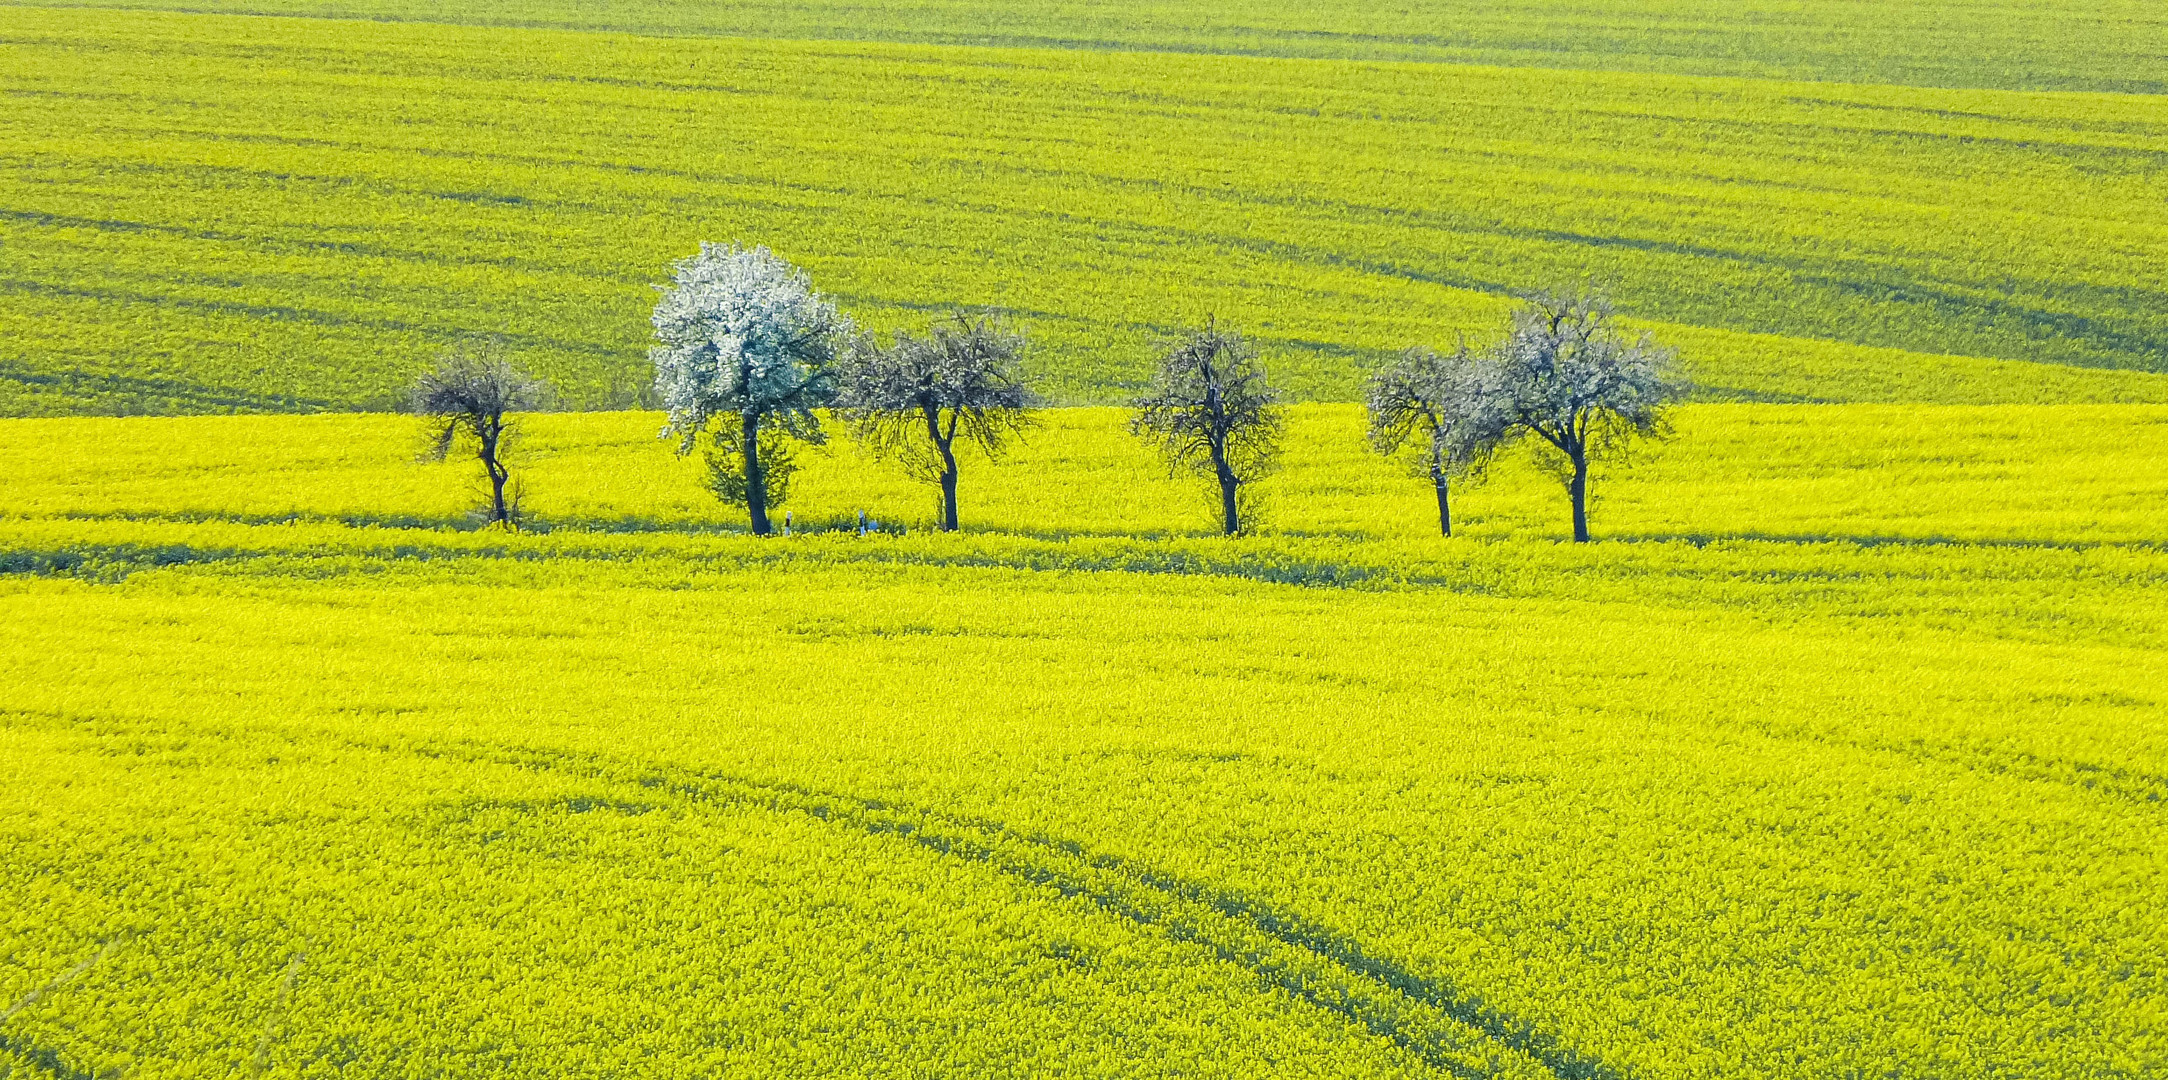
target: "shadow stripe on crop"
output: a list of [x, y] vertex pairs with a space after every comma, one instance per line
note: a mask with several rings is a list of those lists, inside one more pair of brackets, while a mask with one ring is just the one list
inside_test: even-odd
[[[62, 511], [50, 514], [16, 515], [0, 510], [0, 521], [29, 520], [176, 524], [289, 525], [334, 525], [348, 528], [472, 532], [485, 527], [473, 513], [412, 514], [357, 511], [343, 513], [301, 510], [252, 512], [205, 509], [174, 510], [120, 509]], [[744, 523], [649, 518], [626, 514], [617, 516], [554, 519], [537, 516], [521, 523], [523, 535], [574, 534], [718, 538], [752, 538]], [[1110, 525], [1063, 528], [1007, 527], [974, 529], [969, 535], [1059, 543], [1067, 540], [1089, 539], [1149, 542], [1173, 539], [1216, 540], [1224, 535], [1212, 524], [1177, 530]], [[793, 536], [856, 532], [859, 523], [846, 510], [824, 519], [808, 513], [798, 519]], [[1371, 539], [1371, 533], [1277, 529], [1273, 535], [1292, 538]], [[508, 555], [492, 549], [477, 549], [475, 554], [487, 557]], [[233, 547], [235, 554], [278, 555], [277, 551], [250, 552]], [[588, 552], [563, 552], [569, 558], [587, 557]], [[0, 557], [10, 550], [0, 541]], [[108, 548], [92, 544], [102, 553]]]
[[[148, 403], [185, 408], [276, 413], [329, 411], [335, 404], [325, 399], [290, 395], [268, 394], [177, 379], [152, 378], [78, 369], [41, 371], [0, 360], [0, 384], [13, 384], [38, 395], [49, 394], [85, 404], [85, 412], [100, 413], [124, 412], [128, 407]], [[151, 411], [137, 406], [136, 412]]]
[[[1483, 224], [1462, 214], [1440, 222], [1445, 232], [1458, 236], [1526, 244], [1539, 259], [1574, 259], [1573, 250], [1618, 249], [1644, 257], [1677, 257], [1696, 264], [1788, 273], [1793, 285], [1826, 298], [1866, 303], [1874, 312], [1929, 312], [1945, 332], [1989, 335], [1968, 337], [1954, 349], [1965, 354], [2021, 361], [2065, 362], [2112, 370], [2160, 371], [2168, 342], [2142, 312], [2159, 294], [2129, 287], [2094, 289], [2035, 281], [2012, 298], [1999, 298], [1982, 286], [1887, 267], [1868, 271], [1840, 259], [1803, 259], [1795, 253], [1737, 251], [1680, 241]], [[1047, 220], [1099, 229], [1121, 229], [1149, 240], [1186, 249], [1216, 245], [1246, 250], [1296, 265], [1411, 281], [1494, 296], [1509, 295], [1511, 290], [1481, 274], [1455, 273], [1450, 259], [1425, 267], [1407, 265], [1407, 260], [1309, 247], [1270, 235], [1236, 235], [1185, 228], [1169, 222], [1137, 221], [1014, 205], [975, 205], [953, 196], [928, 197], [903, 190], [876, 192], [750, 176], [720, 177], [697, 171], [567, 160], [556, 167], [600, 168], [830, 197], [896, 199], [950, 212]], [[1826, 314], [1801, 317], [1789, 306], [1742, 318], [1729, 304], [1714, 309], [1681, 297], [1656, 297], [1643, 314], [1691, 325], [1716, 326], [1739, 331], [1819, 338], [1869, 346], [1920, 349], [1931, 344], [1914, 332], [1842, 330]], [[233, 133], [187, 132], [194, 137], [321, 145], [359, 153], [391, 152], [533, 165], [545, 160], [532, 155], [453, 148], [377, 147], [368, 144]], [[576, 354], [603, 348], [592, 343], [552, 341], [543, 345]], [[1363, 208], [1416, 220], [1437, 216], [1437, 211]], [[1127, 184], [1127, 179], [1047, 170], [1018, 170]], [[638, 274], [577, 272], [587, 277], [629, 284]], [[1254, 191], [1231, 196], [1236, 203], [1284, 203]], [[2087, 296], [2100, 302], [2097, 310], [2057, 311]], [[278, 318], [300, 309], [275, 307], [245, 314]], [[2044, 358], [2037, 349], [2044, 345], [2078, 351]], [[1324, 202], [1341, 215], [1361, 204]], [[1196, 197], [1229, 198], [1228, 193], [1198, 188]], [[2021, 333], [2025, 343], [1996, 339], [1995, 333]], [[442, 198], [459, 195], [418, 189], [406, 193]], [[323, 313], [306, 313], [321, 323]]]
[[[644, 285], [657, 274], [604, 276], [585, 268], [511, 255], [493, 258], [466, 257], [371, 242], [313, 240], [267, 231], [256, 233], [194, 228], [155, 222], [22, 210], [0, 209], [0, 225], [15, 225], [27, 230], [83, 230], [116, 235], [144, 235], [222, 245], [247, 251], [273, 255], [299, 255], [382, 260], [440, 267], [489, 267], [539, 275], [571, 275], [611, 280], [630, 285]], [[490, 198], [472, 193], [420, 192], [437, 198], [466, 201]], [[393, 189], [399, 194], [414, 194], [421, 189]], [[171, 169], [163, 171], [184, 176], [188, 170]]]
[[1196, 945], [1295, 997], [1390, 1041], [1437, 1070], [1469, 1078], [1533, 1073], [1565, 1080], [1622, 1080], [1618, 1071], [1532, 1024], [1503, 1012], [1446, 979], [1422, 976], [1367, 952], [1355, 940], [1300, 916], [1276, 910], [1250, 896], [1177, 877], [1124, 858], [1092, 851], [1077, 842], [1014, 829], [1001, 822], [780, 782], [642, 764], [559, 751], [456, 743], [410, 747], [415, 753], [578, 777], [672, 795], [694, 805], [731, 805], [804, 816], [877, 836], [892, 837], [1094, 903], [1100, 910], [1185, 944]]
[[600, 550], [502, 546], [462, 548], [431, 545], [426, 534], [364, 551], [326, 547], [275, 551], [193, 544], [84, 544], [45, 548], [0, 548], [0, 574], [76, 577], [114, 584], [139, 571], [196, 566], [244, 566], [253, 572], [320, 577], [324, 559], [354, 559], [368, 562], [421, 564], [489, 560], [542, 564], [567, 560], [608, 563], [663, 559], [702, 571], [833, 566], [878, 566], [1035, 571], [1113, 572], [1229, 577], [1274, 584], [1338, 587], [1384, 587], [1418, 584], [1467, 592], [1489, 591], [1469, 581], [1412, 581], [1393, 568], [1300, 557], [1268, 561], [1252, 557], [1213, 558], [1189, 552], [1128, 547], [1106, 552], [1065, 552], [1059, 541], [1033, 542], [1036, 550], [1009, 553], [987, 552], [933, 553], [886, 551], [873, 547], [858, 552], [773, 550], [759, 553], [721, 552], [688, 553], [638, 549]]
[[[285, 305], [264, 304], [142, 292], [118, 288], [63, 285], [31, 280], [0, 278], [0, 294], [30, 295], [114, 304], [138, 304], [270, 322], [297, 322], [326, 327], [414, 335], [449, 343], [479, 331], [471, 328], [356, 315]], [[548, 337], [541, 334], [480, 330], [513, 346], [616, 358], [623, 351], [609, 344]]]
[[2066, 786], [2084, 792], [2149, 807], [2168, 806], [2168, 776], [2117, 765], [2046, 756], [2019, 749], [1957, 743], [1937, 743], [1918, 738], [1903, 742], [1818, 736], [1800, 739], [1820, 744], [1840, 743], [1870, 752], [1890, 754], [1911, 760], [1949, 766], [2003, 780]]
[[8, 1057], [23, 1062], [27, 1075], [48, 1075], [66, 1080], [99, 1080], [95, 1074], [83, 1071], [67, 1064], [58, 1052], [50, 1048], [0, 1032], [0, 1079], [9, 1075], [4, 1063]]
[[[2105, 311], [2094, 316], [2053, 312], [2044, 294], [2034, 303], [1965, 294], [1962, 283], [1928, 282], [1900, 268], [1878, 268], [1855, 278], [1835, 272], [1846, 260], [1804, 260], [1793, 256], [1735, 251], [1655, 239], [1574, 233], [1552, 230], [1472, 225], [1445, 230], [1455, 236], [1525, 244], [1538, 258], [1565, 258], [1564, 249], [1619, 249], [1641, 256], [1685, 259], [1697, 265], [1719, 264], [1747, 271], [1778, 272], [1798, 288], [1829, 297], [1850, 297], [1885, 313], [1926, 304], [1954, 333], [1975, 324], [2023, 329], [2036, 348], [2023, 349], [1981, 338], [1941, 350], [1915, 333], [1839, 332], [1820, 317], [1738, 318], [1676, 296], [1658, 298], [1638, 315], [1689, 325], [1836, 342], [1868, 347], [1940, 351], [2026, 362], [2066, 363], [2109, 370], [2158, 371], [2166, 347], [2141, 310]], [[1181, 251], [1241, 250], [1294, 265], [1418, 283], [1500, 298], [1516, 295], [1516, 288], [1484, 276], [1482, 264], [1454, 258], [1434, 258], [1424, 267], [1399, 259], [1292, 242], [1273, 235], [1204, 229], [1169, 222], [1127, 219], [1070, 210], [948, 200], [918, 200], [936, 209], [1055, 222], [1093, 230], [1104, 239], [1119, 235]], [[2120, 359], [2119, 363], [2091, 355], [2083, 362], [2039, 355], [2037, 345], [2094, 346]], [[2133, 289], [2101, 290], [2119, 301]]]
[[[195, 566], [231, 566], [270, 576], [329, 576], [338, 570], [329, 560], [420, 566], [469, 562], [625, 564], [647, 562], [706, 572], [869, 567], [1153, 574], [1231, 578], [1270, 584], [1367, 589], [1417, 588], [1496, 596], [1533, 595], [1496, 574], [1512, 566], [1481, 559], [1482, 548], [1443, 553], [1440, 561], [1412, 565], [1391, 557], [1369, 560], [1263, 542], [1218, 550], [1205, 544], [1215, 536], [1038, 535], [1008, 531], [969, 534], [999, 547], [935, 549], [903, 537], [836, 543], [837, 535], [757, 539], [739, 530], [630, 527], [513, 537], [478, 543], [452, 543], [426, 520], [365, 516], [333, 519], [304, 514], [245, 516], [239, 523], [268, 526], [315, 521], [396, 530], [392, 536], [360, 536], [274, 548], [232, 543], [130, 542], [19, 544], [0, 539], [0, 574], [79, 577], [115, 583], [138, 571]], [[1750, 535], [1690, 537], [1621, 537], [1607, 542], [1604, 549], [1629, 551], [1644, 544], [1685, 543], [1697, 547], [1728, 543], [1899, 550], [1940, 547], [2053, 552], [2077, 556], [2094, 550], [2157, 554], [2161, 544], [2096, 541], [2021, 541]], [[1698, 580], [1772, 581], [1770, 570], [1709, 570], [1706, 566], [1578, 565], [1558, 566], [1558, 574], [1657, 574]], [[1896, 567], [1794, 570], [1782, 574], [1787, 580], [1825, 582], [1909, 576]], [[2150, 567], [2124, 575], [2153, 588], [2168, 583], [2168, 569]], [[713, 544], [696, 549], [640, 544], [648, 536]], [[148, 516], [176, 522], [229, 521], [225, 514]], [[132, 520], [124, 515], [80, 515], [89, 520]], [[2072, 567], [2062, 567], [2045, 578], [2070, 578]], [[1296, 543], [1315, 537], [1289, 536]]]

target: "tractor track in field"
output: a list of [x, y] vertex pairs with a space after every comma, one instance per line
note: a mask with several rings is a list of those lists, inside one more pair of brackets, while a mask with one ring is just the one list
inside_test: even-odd
[[[376, 738], [312, 729], [307, 736], [367, 754], [562, 778], [598, 788], [565, 793], [554, 800], [580, 806], [769, 814], [805, 819], [979, 866], [1047, 895], [1047, 890], [1177, 944], [1193, 946], [1293, 1000], [1336, 1017], [1354, 1031], [1389, 1041], [1432, 1070], [1456, 1077], [1532, 1077], [1536, 1080], [1632, 1080], [1630, 1075], [1439, 976], [1421, 974], [1371, 953], [1345, 933], [1237, 890], [1168, 873], [1133, 858], [1092, 850], [1083, 843], [986, 817], [780, 780], [656, 763], [607, 753], [497, 744], [466, 737]], [[134, 743], [146, 732], [183, 744], [198, 737], [231, 738], [237, 733], [185, 720], [99, 716], [54, 710], [5, 709], [0, 712], [103, 739], [126, 735]], [[58, 1076], [74, 1076], [50, 1047], [19, 1039], [0, 1039], [0, 1054], [12, 1053]], [[2096, 792], [2116, 784], [2153, 788], [2164, 780], [2158, 774], [2072, 764], [2078, 772], [2106, 774], [2109, 784], [2079, 783]], [[533, 802], [507, 802], [477, 793], [476, 799], [438, 798], [427, 805], [533, 807]], [[276, 740], [297, 739], [298, 730], [275, 725], [253, 733]], [[2055, 763], [2027, 755], [2038, 770], [2068, 772]]]
[[[1368, 952], [1345, 934], [1242, 894], [1169, 874], [1121, 856], [1092, 851], [1076, 841], [1020, 830], [1001, 821], [785, 782], [652, 764], [596, 754], [455, 740], [392, 743], [349, 736], [331, 737], [352, 750], [557, 776], [619, 788], [617, 795], [592, 799], [597, 805], [672, 804], [696, 811], [728, 808], [795, 816], [917, 846], [936, 855], [989, 869], [1034, 888], [1090, 903], [1096, 910], [1179, 944], [1192, 945], [1306, 1005], [1334, 1015], [1365, 1036], [1386, 1039], [1431, 1070], [1465, 1080], [1631, 1080], [1627, 1075], [1444, 980], [1420, 975]], [[27, 1043], [0, 1041], [0, 1047], [62, 1077], [76, 1077], [54, 1050]], [[59, 712], [6, 710], [74, 725], [86, 718]]]
[[1091, 851], [1079, 842], [1016, 829], [998, 820], [937, 811], [800, 785], [533, 748], [513, 749], [463, 743], [408, 747], [405, 752], [582, 778], [672, 796], [694, 806], [735, 806], [798, 815], [881, 837], [892, 837], [947, 856], [982, 865], [1038, 887], [1090, 901], [1101, 911], [1181, 943], [1196, 945], [1309, 1005], [1331, 1012], [1371, 1035], [1386, 1038], [1430, 1067], [1457, 1077], [1537, 1076], [1568, 1080], [1625, 1080], [1623, 1074], [1535, 1026], [1490, 1006], [1469, 992], [1366, 953], [1356, 941], [1308, 919], [1273, 909], [1251, 897], [1167, 874], [1123, 857]]

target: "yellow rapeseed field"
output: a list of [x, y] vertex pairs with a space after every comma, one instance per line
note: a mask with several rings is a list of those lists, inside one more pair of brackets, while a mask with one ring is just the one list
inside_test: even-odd
[[[1224, 1078], [2154, 1080], [2168, 1075], [2168, 466], [2168, 14], [2149, 0], [1222, 0], [108, 0], [71, 8], [0, 2], [0, 1080]], [[662, 434], [651, 319], [660, 282], [704, 241], [767, 245], [863, 329], [888, 333], [957, 312], [1019, 328], [1039, 422], [999, 461], [963, 456], [960, 532], [936, 531], [936, 492], [828, 425], [776, 512], [783, 535], [757, 537]], [[1455, 536], [1441, 537], [1431, 481], [1365, 445], [1364, 380], [1408, 347], [1494, 341], [1516, 293], [1589, 285], [1684, 366], [1670, 437], [1598, 454], [1591, 544], [1572, 543], [1566, 494], [1524, 443], [1453, 489]], [[1169, 469], [1128, 427], [1157, 350], [1208, 321], [1254, 342], [1286, 407], [1283, 469], [1243, 487], [1245, 534], [1223, 538], [1210, 485]], [[423, 421], [391, 411], [446, 350], [504, 358], [552, 384], [510, 446], [519, 529], [482, 526], [475, 458], [423, 463]], [[1476, 372], [1445, 410], [1499, 390]]]
[[1600, 480], [1596, 545], [1567, 545], [1558, 488], [1521, 461], [1461, 497], [1471, 536], [1427, 536], [1423, 482], [1361, 455], [1351, 409], [1300, 408], [1261, 535], [1220, 540], [1194, 481], [1170, 481], [1103, 410], [1059, 411], [1012, 461], [965, 464], [965, 533], [926, 533], [927, 495], [841, 446], [812, 459], [790, 506], [802, 526], [874, 515], [905, 533], [748, 537], [639, 413], [530, 417], [529, 532], [459, 529], [473, 478], [461, 465], [412, 465], [414, 421], [385, 416], [18, 421], [0, 437], [0, 1067], [31, 1076], [1375, 1076], [1678, 1077], [1897, 1075], [2149, 1076], [2167, 1062], [2168, 559], [2159, 542], [2168, 415], [2149, 408], [1689, 407], [1678, 442]]

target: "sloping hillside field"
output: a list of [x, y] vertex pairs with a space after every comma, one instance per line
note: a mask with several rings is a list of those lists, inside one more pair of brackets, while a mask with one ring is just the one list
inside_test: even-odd
[[[136, 0], [53, 8], [0, 2], [0, 1080], [1159, 1078], [1371, 1080], [2155, 1080], [2168, 1075], [2168, 43], [2168, 10], [2138, 0], [806, 0]], [[658, 285], [706, 240], [770, 246], [865, 329], [917, 328], [952, 312], [1006, 320], [880, 351], [835, 339], [854, 394], [989, 362], [980, 399], [1032, 408], [1006, 455], [962, 454], [956, 532], [941, 532], [939, 490], [853, 440], [848, 394], [810, 412], [775, 536], [753, 536], [749, 458], [674, 454], [659, 401], [753, 438], [708, 361], [747, 357], [738, 385], [788, 383], [788, 352], [746, 343], [760, 312], [673, 321], [662, 392], [649, 353]], [[1491, 341], [1527, 289], [1606, 288], [1628, 330], [1676, 348], [1692, 379], [1680, 402], [1662, 350], [1610, 353], [1619, 428], [1594, 428], [1593, 543], [1575, 543], [1560, 462], [1531, 451], [1544, 367], [1533, 346], [1417, 362], [1403, 348]], [[1233, 492], [1168, 465], [1131, 428], [1139, 394], [1179, 401], [1154, 352], [1209, 319], [1254, 341], [1285, 406], [1280, 468]], [[1384, 364], [1441, 393], [1478, 474], [1454, 480], [1450, 538], [1429, 475], [1372, 450], [1364, 388]], [[514, 407], [508, 522], [484, 526], [484, 469], [463, 442], [445, 462], [404, 402], [523, 394], [486, 344], [558, 392]], [[767, 255], [715, 248], [680, 307], [752, 297], [826, 318]], [[1030, 401], [998, 368], [1007, 325], [1025, 331]]]
[[[0, 709], [0, 987], [11, 1001], [75, 974], [0, 1028], [0, 1060], [31, 1076], [452, 1075], [1039, 1076], [2150, 1076], [2168, 1057], [2162, 885], [2168, 874], [2168, 558], [2157, 545], [2168, 419], [2159, 409], [1697, 406], [1672, 450], [1606, 482], [1597, 546], [1562, 545], [1557, 487], [1519, 461], [1462, 499], [1473, 539], [1425, 539], [1423, 485], [1355, 450], [1356, 410], [1312, 406], [1294, 420], [1294, 469], [1269, 492], [1276, 532], [1235, 542], [1207, 536], [1202, 502], [1130, 446], [1113, 411], [1064, 414], [1015, 460], [971, 474], [966, 534], [742, 536], [637, 413], [537, 420], [529, 533], [447, 531], [471, 497], [466, 469], [404, 464], [412, 421], [371, 417], [15, 421], [1, 446]], [[810, 460], [797, 520], [924, 522], [926, 495], [844, 451]]]
[[109, 0], [90, 6], [600, 30], [651, 34], [895, 41], [1025, 47], [1165, 51], [1366, 60], [1407, 60], [1939, 86], [2156, 93], [2168, 90], [2159, 62], [2168, 14], [2147, 0], [1348, 0], [1328, 5], [1292, 0], [1124, 0], [1118, 3], [1080, 3], [1075, 0], [930, 0], [871, 4], [856, 0], [425, 0]]
[[760, 240], [807, 267], [865, 323], [886, 326], [952, 305], [1011, 312], [1038, 332], [1043, 389], [1061, 403], [1118, 401], [1144, 372], [1153, 340], [1213, 313], [1258, 335], [1281, 382], [1302, 398], [1350, 400], [1365, 366], [1409, 344], [1491, 330], [1513, 290], [1587, 276], [1613, 282], [1621, 306], [1686, 350], [1712, 399], [1944, 402], [2168, 401], [2168, 306], [2157, 255], [2168, 248], [2168, 116], [2159, 97], [1766, 82], [1642, 74], [1153, 54], [767, 42], [11, 8], [0, 50], [0, 412], [29, 413], [351, 409], [389, 406], [434, 352], [461, 333], [500, 333], [579, 405], [626, 405], [644, 384], [651, 287], [702, 238]]

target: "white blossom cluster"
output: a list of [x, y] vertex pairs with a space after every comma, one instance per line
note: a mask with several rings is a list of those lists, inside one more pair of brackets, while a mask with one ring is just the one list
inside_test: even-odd
[[649, 351], [656, 370], [656, 386], [670, 417], [663, 434], [679, 436], [686, 450], [712, 417], [722, 413], [753, 414], [786, 428], [812, 424], [812, 412], [827, 392], [828, 370], [838, 342], [853, 329], [850, 320], [813, 289], [807, 275], [766, 248], [704, 242], [698, 255], [680, 261], [651, 318], [658, 343]]
[[1684, 392], [1675, 351], [1656, 345], [1648, 334], [1629, 340], [1616, 324], [1613, 307], [1598, 293], [1561, 292], [1536, 296], [1515, 312], [1513, 329], [1498, 350], [1511, 411], [1519, 423], [1567, 453], [1575, 444], [1598, 450], [1630, 436], [1658, 434], [1663, 427], [1665, 408]]

